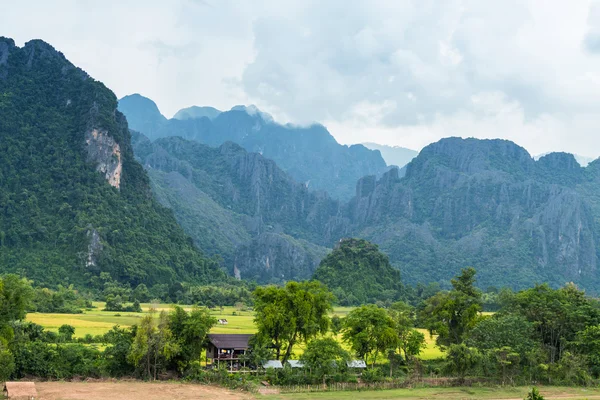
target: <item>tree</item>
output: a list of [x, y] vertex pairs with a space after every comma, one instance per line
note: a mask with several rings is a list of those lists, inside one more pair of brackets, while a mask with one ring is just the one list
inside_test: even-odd
[[504, 347], [497, 349], [493, 351], [494, 358], [498, 366], [501, 373], [502, 383], [504, 385], [507, 379], [510, 379], [512, 383], [513, 376], [517, 373], [519, 365], [520, 359], [521, 358], [518, 352], [513, 351], [512, 347], [504, 346]]
[[374, 305], [365, 305], [352, 310], [345, 319], [342, 336], [344, 341], [349, 344], [355, 354], [367, 362], [370, 355], [373, 366], [378, 354], [384, 352], [389, 349], [395, 349], [398, 345], [398, 338], [393, 319], [388, 314], [385, 310]]
[[401, 351], [403, 352], [405, 360], [409, 361], [415, 358], [426, 345], [425, 338], [423, 334], [413, 329], [415, 317], [415, 311], [413, 307], [401, 301], [392, 304], [389, 309], [388, 312], [394, 322], [395, 329], [398, 336], [398, 345]]
[[576, 339], [573, 343], [573, 347], [581, 354], [585, 355], [591, 370], [592, 374], [596, 377], [600, 376], [600, 325], [586, 327], [586, 329], [578, 333]]
[[476, 271], [472, 268], [465, 268], [458, 277], [451, 280], [453, 290], [446, 292], [440, 292], [427, 300], [425, 307], [422, 311], [421, 319], [423, 320], [431, 334], [438, 334], [437, 345], [443, 348], [455, 344], [462, 343], [466, 335], [475, 325], [478, 319], [479, 312], [482, 310], [481, 297], [481, 292], [474, 285]]
[[586, 327], [600, 324], [600, 308], [581, 291], [576, 288], [573, 284], [569, 284], [559, 289], [552, 289], [546, 283], [527, 290], [522, 291], [514, 295], [511, 303], [502, 312], [521, 315], [531, 322], [544, 347], [547, 349], [551, 363], [558, 361], [562, 355], [566, 345], [576, 339], [577, 333], [583, 331]]
[[178, 352], [174, 354], [171, 360], [180, 371], [185, 370], [192, 361], [200, 360], [202, 350], [206, 347], [208, 334], [210, 330], [218, 321], [211, 315], [209, 310], [205, 308], [194, 307], [190, 313], [186, 312], [181, 306], [175, 306], [168, 316], [168, 326], [177, 344]]
[[349, 360], [349, 355], [334, 338], [326, 337], [327, 338], [314, 339], [310, 341], [301, 357], [301, 359], [305, 364], [318, 379], [322, 379], [325, 384], [325, 377], [331, 374], [343, 363]]
[[13, 274], [7, 274], [0, 278], [0, 326], [6, 324], [11, 321], [22, 320], [25, 318], [28, 307], [33, 297], [33, 291], [29, 282], [25, 279]]
[[255, 303], [255, 322], [257, 326], [259, 335], [272, 341], [278, 360], [281, 356], [281, 351], [285, 346], [285, 353], [282, 359], [284, 363], [291, 356], [294, 345], [299, 342], [306, 342], [320, 334], [325, 334], [329, 329], [330, 320], [327, 313], [332, 310], [333, 295], [324, 285], [317, 281], [303, 282], [296, 282], [290, 281], [282, 288], [271, 286], [257, 288], [254, 293]]
[[449, 346], [446, 354], [447, 370], [458, 377], [460, 382], [463, 382], [466, 375], [469, 371], [478, 366], [482, 359], [481, 354], [477, 349], [468, 347], [463, 343], [459, 344], [453, 344]]
[[173, 340], [173, 336], [168, 326], [167, 314], [162, 311], [156, 324], [153, 314], [148, 315], [143, 318], [138, 327], [131, 348], [128, 359], [143, 370], [142, 374], [151, 379], [156, 380], [159, 369], [179, 351], [178, 343]]
[[58, 330], [59, 336], [63, 342], [68, 342], [72, 341], [73, 336], [75, 332], [75, 328], [73, 326], [66, 324], [64, 324], [60, 326]]
[[331, 331], [333, 334], [337, 336], [341, 330], [343, 326], [343, 320], [338, 315], [334, 315], [331, 319]]
[[11, 376], [15, 370], [15, 360], [12, 352], [0, 341], [0, 381], [3, 382], [7, 381]]
[[486, 351], [505, 347], [509, 347], [519, 354], [522, 360], [530, 350], [539, 346], [535, 339], [535, 330], [534, 325], [521, 315], [511, 314], [495, 314], [494, 316], [482, 318], [469, 333], [466, 340], [468, 346], [475, 347], [482, 351]]

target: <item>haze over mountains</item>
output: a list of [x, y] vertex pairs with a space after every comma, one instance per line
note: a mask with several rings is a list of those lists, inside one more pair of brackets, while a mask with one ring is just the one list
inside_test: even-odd
[[[162, 115], [153, 101], [136, 94], [125, 97], [119, 101], [119, 108], [128, 118], [130, 128], [143, 133], [152, 140], [163, 137], [179, 136], [217, 147], [228, 140], [237, 143], [249, 151], [259, 153], [273, 160], [294, 179], [312, 189], [327, 190], [332, 197], [340, 199], [349, 199], [354, 192], [354, 185], [360, 177], [385, 171], [387, 165], [378, 151], [372, 151], [361, 145], [346, 146], [338, 144], [324, 126], [317, 124], [305, 127], [276, 124], [270, 115], [259, 110], [253, 106], [237, 106], [228, 111], [219, 113], [211, 119], [202, 114], [203, 118], [167, 119]], [[182, 110], [179, 114], [180, 118], [190, 112]]]
[[598, 264], [600, 244], [600, 160], [583, 167], [568, 153], [552, 153], [535, 160], [525, 149], [509, 141], [447, 138], [425, 147], [406, 167], [403, 178], [397, 168], [388, 168], [379, 151], [338, 144], [323, 126], [298, 127], [276, 124], [269, 115], [253, 107], [239, 107], [223, 112], [207, 107], [186, 109], [170, 120], [161, 115], [155, 103], [138, 95], [123, 98], [118, 109], [114, 93], [68, 62], [63, 55], [43, 41], [30, 41], [21, 49], [10, 39], [0, 38], [0, 158], [0, 271], [19, 271], [39, 282], [51, 285], [72, 282], [84, 286], [106, 272], [120, 282], [154, 284], [223, 282], [228, 280], [216, 260], [202, 255], [219, 256], [230, 275], [263, 283], [310, 278], [322, 257], [344, 237], [365, 238], [379, 245], [406, 283], [439, 282], [444, 285], [465, 265], [478, 269], [478, 285], [523, 288], [542, 281], [557, 286], [572, 281], [594, 293], [600, 292]]

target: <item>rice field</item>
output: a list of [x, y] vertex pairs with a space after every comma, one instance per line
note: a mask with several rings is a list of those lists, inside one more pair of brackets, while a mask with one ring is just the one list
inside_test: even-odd
[[[104, 302], [94, 302], [95, 308], [86, 310], [81, 314], [63, 314], [31, 313], [27, 314], [27, 320], [43, 326], [47, 330], [56, 332], [63, 323], [75, 327], [75, 337], [83, 337], [88, 334], [94, 335], [101, 335], [110, 330], [113, 326], [128, 327], [137, 324], [152, 309], [158, 311], [168, 311], [172, 308], [172, 304], [142, 304], [143, 313], [101, 311], [104, 307]], [[253, 311], [244, 311], [231, 307], [213, 308], [210, 313], [217, 319], [227, 319], [228, 325], [215, 325], [210, 333], [256, 333]], [[440, 358], [443, 354], [435, 345], [435, 338], [430, 337], [428, 332], [424, 330], [419, 330], [425, 334], [428, 347], [422, 351], [421, 358], [426, 360]], [[335, 307], [332, 315], [344, 317], [351, 311], [353, 307]], [[296, 357], [302, 353], [302, 347], [295, 348]], [[192, 306], [184, 306], [185, 310], [190, 310]]]

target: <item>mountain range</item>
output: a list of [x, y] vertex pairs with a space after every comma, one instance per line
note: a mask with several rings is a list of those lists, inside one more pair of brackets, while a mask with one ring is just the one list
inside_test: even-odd
[[386, 170], [386, 164], [379, 151], [370, 150], [362, 145], [347, 146], [339, 144], [324, 126], [318, 124], [302, 127], [289, 124], [283, 125], [276, 123], [270, 115], [261, 111], [254, 106], [237, 106], [226, 112], [201, 107], [184, 109], [176, 114], [176, 118], [168, 119], [163, 116], [154, 102], [138, 94], [123, 97], [119, 102], [119, 110], [126, 115], [131, 129], [141, 132], [151, 140], [164, 137], [178, 136], [213, 146], [218, 146], [228, 141], [235, 142], [250, 152], [259, 153], [276, 162], [278, 166], [297, 181], [312, 189], [327, 191], [333, 198], [347, 200], [352, 197], [356, 181], [366, 175], [382, 173]]
[[[402, 170], [387, 166], [378, 150], [338, 144], [322, 125], [299, 127], [277, 124], [268, 114], [253, 107], [239, 106], [224, 112], [209, 107], [185, 108], [170, 120], [161, 115], [154, 102], [136, 94], [118, 101], [112, 91], [76, 67], [50, 45], [37, 39], [18, 48], [11, 39], [0, 39], [0, 272], [19, 272], [38, 283], [87, 285], [108, 277], [126, 284], [167, 285], [182, 282], [202, 284], [229, 281], [222, 266], [233, 276], [262, 283], [311, 278], [321, 259], [345, 237], [363, 238], [377, 244], [406, 283], [438, 282], [444, 287], [465, 265], [477, 268], [479, 286], [523, 288], [542, 281], [555, 286], [571, 281], [593, 293], [600, 293], [600, 159], [582, 167], [571, 153], [550, 153], [536, 160], [526, 150], [510, 141], [445, 138], [424, 148]], [[360, 241], [346, 249], [370, 247]]]

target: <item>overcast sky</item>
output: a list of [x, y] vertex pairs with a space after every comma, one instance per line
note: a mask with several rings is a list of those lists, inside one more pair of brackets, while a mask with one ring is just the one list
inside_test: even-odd
[[209, 105], [226, 110], [237, 104], [254, 104], [280, 121], [303, 124], [315, 121], [325, 124], [342, 144], [369, 141], [418, 149], [442, 137], [453, 136], [511, 139], [535, 154], [560, 150], [595, 157], [600, 156], [600, 3], [583, 0], [499, 1], [419, 1], [199, 0], [164, 1], [2, 0], [0, 7], [0, 35], [11, 37], [20, 45], [32, 38], [40, 38], [50, 43], [95, 78], [102, 81], [120, 97], [135, 92], [152, 98], [168, 118], [179, 109], [192, 105]]

